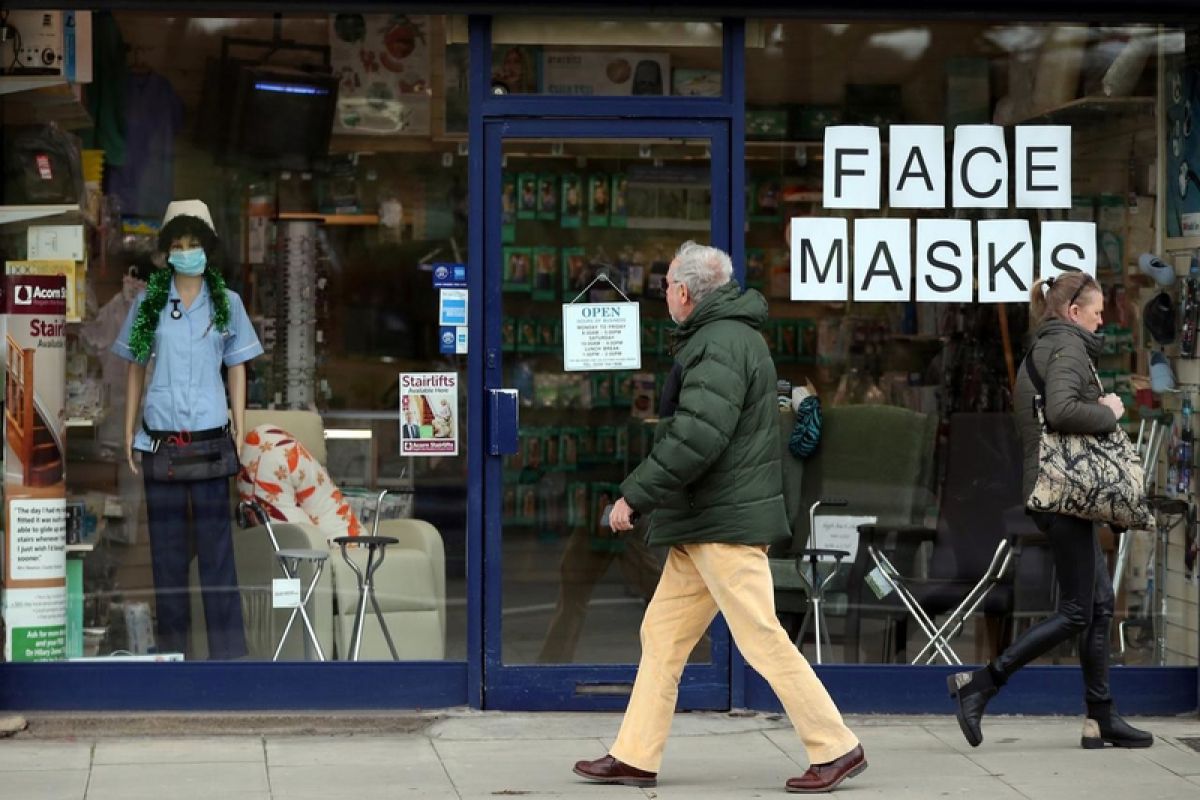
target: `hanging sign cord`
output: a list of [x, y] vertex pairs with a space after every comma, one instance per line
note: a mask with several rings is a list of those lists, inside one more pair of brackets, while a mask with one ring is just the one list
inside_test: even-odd
[[576, 297], [572, 300], [570, 304], [576, 304], [597, 282], [602, 280], [606, 282], [627, 302], [632, 303], [630, 299], [611, 279], [607, 274], [602, 272], [595, 277]]

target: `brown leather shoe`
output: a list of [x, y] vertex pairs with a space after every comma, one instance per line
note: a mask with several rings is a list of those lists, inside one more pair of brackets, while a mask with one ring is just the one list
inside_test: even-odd
[[786, 783], [786, 790], [790, 793], [815, 793], [832, 791], [842, 782], [863, 772], [868, 766], [862, 746], [858, 745], [847, 754], [831, 762], [812, 765], [802, 776], [789, 779]]
[[573, 770], [575, 774], [590, 780], [607, 784], [616, 784], [640, 787], [655, 787], [657, 783], [656, 779], [657, 773], [639, 770], [616, 759], [609, 754], [604, 757], [593, 761], [580, 761], [576, 763]]

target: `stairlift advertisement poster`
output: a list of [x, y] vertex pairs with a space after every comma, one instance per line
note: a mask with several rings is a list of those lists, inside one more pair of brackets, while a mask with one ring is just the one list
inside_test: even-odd
[[4, 316], [5, 346], [3, 350], [5, 387], [4, 499], [3, 594], [0, 610], [5, 622], [5, 659], [17, 662], [63, 660], [66, 652], [66, 511], [64, 476], [64, 422], [66, 281], [63, 276], [7, 275], [4, 280]]
[[458, 456], [459, 400], [457, 373], [449, 372], [431, 373], [400, 373], [400, 415], [401, 423], [400, 452], [402, 456]]

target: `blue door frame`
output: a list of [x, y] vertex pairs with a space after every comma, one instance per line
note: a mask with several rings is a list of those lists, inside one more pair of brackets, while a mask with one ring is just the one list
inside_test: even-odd
[[[485, 231], [483, 284], [485, 375], [482, 392], [504, 388], [501, 346], [501, 190], [503, 146], [505, 140], [596, 138], [652, 140], [707, 139], [711, 153], [712, 195], [711, 241], [727, 251], [731, 243], [729, 167], [730, 146], [728, 121], [709, 119], [557, 119], [497, 118], [485, 122], [484, 138], [483, 189], [485, 201], [484, 227]], [[483, 706], [492, 710], [599, 710], [624, 708], [635, 671], [634, 665], [505, 665], [502, 658], [502, 589], [503, 581], [501, 500], [503, 456], [486, 457], [484, 469], [484, 683]], [[730, 707], [730, 638], [722, 621], [712, 629], [711, 663], [687, 665], [679, 688], [679, 708], [706, 711]], [[472, 437], [472, 447], [486, 448], [484, 437]], [[613, 693], [601, 693], [602, 686], [622, 686]]]

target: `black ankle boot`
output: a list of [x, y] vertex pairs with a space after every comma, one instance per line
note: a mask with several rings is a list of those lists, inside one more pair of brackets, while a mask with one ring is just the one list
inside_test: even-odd
[[1137, 729], [1125, 722], [1114, 710], [1111, 701], [1098, 703], [1088, 702], [1085, 722], [1081, 739], [1081, 746], [1086, 749], [1101, 749], [1107, 744], [1117, 747], [1130, 748], [1150, 748], [1153, 743], [1153, 735], [1148, 732]]
[[972, 672], [962, 672], [948, 676], [947, 683], [951, 696], [957, 703], [957, 717], [961, 730], [971, 747], [978, 747], [983, 740], [981, 728], [981, 720], [987, 704], [998, 692], [994, 678], [988, 667]]

